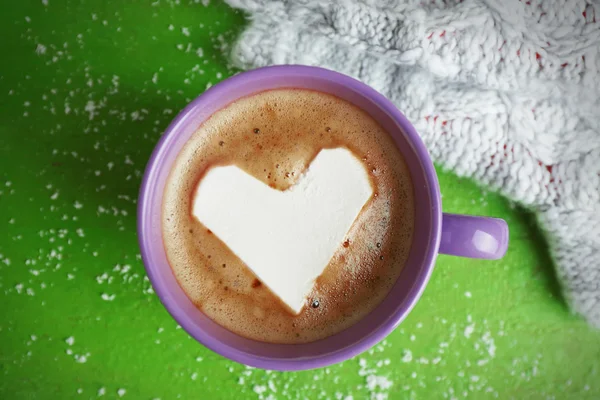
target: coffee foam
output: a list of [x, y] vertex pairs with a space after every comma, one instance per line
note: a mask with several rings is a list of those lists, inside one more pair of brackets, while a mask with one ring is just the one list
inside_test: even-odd
[[[300, 343], [314, 341], [336, 333], [359, 321], [377, 306], [385, 297], [401, 272], [409, 253], [414, 227], [414, 207], [413, 190], [409, 172], [393, 140], [369, 115], [346, 101], [324, 93], [297, 89], [284, 89], [264, 92], [238, 100], [215, 114], [199, 127], [179, 154], [168, 179], [163, 200], [163, 239], [170, 265], [181, 287], [202, 312], [227, 329], [251, 339], [277, 343]], [[297, 316], [293, 315], [232, 251], [215, 235], [192, 215], [193, 196], [199, 181], [214, 166], [235, 165], [271, 187], [283, 191], [294, 185], [321, 149], [346, 147], [365, 164], [374, 189], [373, 197], [361, 211], [346, 236], [308, 296], [309, 305], [318, 300], [318, 307], [305, 307]]]

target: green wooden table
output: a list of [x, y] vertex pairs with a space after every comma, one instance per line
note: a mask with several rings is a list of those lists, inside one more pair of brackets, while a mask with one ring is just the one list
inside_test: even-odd
[[327, 369], [297, 373], [282, 373], [245, 368], [208, 351], [182, 331], [163, 308], [147, 280], [136, 242], [136, 198], [145, 163], [165, 127], [183, 106], [211, 85], [236, 72], [227, 65], [226, 50], [244, 24], [244, 17], [217, 0], [165, 0], [145, 1], [89, 0], [33, 0], [0, 5], [0, 161], [0, 399], [130, 398], [135, 399], [364, 399], [511, 398], [600, 399], [600, 335], [566, 310], [543, 239], [531, 214], [470, 182], [439, 170], [445, 211], [500, 216], [508, 221], [511, 231], [511, 246], [504, 260], [489, 262], [440, 256], [430, 284], [412, 314], [387, 340], [366, 354]]

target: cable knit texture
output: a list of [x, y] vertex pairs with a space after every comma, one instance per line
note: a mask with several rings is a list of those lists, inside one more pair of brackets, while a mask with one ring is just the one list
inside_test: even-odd
[[566, 298], [574, 311], [584, 316], [592, 324], [600, 328], [600, 25], [600, 3], [588, 0], [562, 1], [516, 0], [450, 1], [362, 0], [323, 1], [313, 0], [226, 0], [231, 5], [249, 12], [251, 22], [236, 44], [233, 53], [234, 62], [243, 69], [278, 64], [299, 64], [314, 65], [336, 70], [365, 82], [392, 100], [414, 125], [426, 144], [434, 161], [462, 176], [470, 177], [536, 211], [540, 223], [546, 234]]

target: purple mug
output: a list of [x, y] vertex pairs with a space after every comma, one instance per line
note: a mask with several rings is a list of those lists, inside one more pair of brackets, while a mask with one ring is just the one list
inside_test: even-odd
[[[212, 87], [186, 107], [170, 125], [155, 148], [146, 168], [140, 191], [138, 209], [138, 232], [142, 258], [154, 289], [168, 311], [187, 332], [206, 347], [227, 358], [250, 366], [275, 370], [302, 370], [323, 367], [346, 360], [370, 348], [386, 337], [407, 315], [420, 297], [429, 279], [438, 253], [480, 258], [495, 259], [502, 257], [506, 251], [508, 243], [508, 226], [502, 219], [446, 214], [442, 214], [440, 191], [434, 166], [424, 145], [414, 128], [406, 118], [387, 98], [368, 86], [352, 78], [332, 71], [314, 67], [289, 65], [261, 68], [239, 74]], [[407, 263], [387, 297], [360, 322], [333, 336], [307, 344], [271, 344], [247, 339], [231, 332], [211, 320], [195, 307], [178, 284], [168, 263], [162, 240], [161, 227], [162, 200], [165, 182], [176, 157], [195, 130], [214, 113], [241, 97], [275, 88], [303, 88], [329, 93], [352, 103], [369, 113], [394, 139], [409, 167], [414, 185], [416, 221], [412, 247]]]

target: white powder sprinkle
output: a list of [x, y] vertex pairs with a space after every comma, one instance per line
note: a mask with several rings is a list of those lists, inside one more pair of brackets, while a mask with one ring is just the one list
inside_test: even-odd
[[401, 360], [406, 363], [409, 362], [411, 362], [413, 358], [412, 353], [410, 350], [404, 350], [403, 356]]
[[114, 294], [108, 295], [110, 294], [102, 293], [101, 298], [106, 301], [113, 301], [115, 299], [116, 295]]
[[126, 393], [126, 389], [122, 388], [121, 388], [117, 390], [117, 393], [119, 397], [123, 397]]
[[379, 389], [383, 390], [387, 390], [394, 384], [386, 377], [382, 376], [370, 375], [371, 376], [367, 376], [367, 388], [369, 391], [373, 391], [379, 388]]
[[105, 387], [100, 387], [97, 392], [97, 395], [98, 397], [103, 396], [106, 394], [106, 390]]
[[471, 292], [468, 291], [464, 293], [465, 297], [469, 298], [473, 297], [472, 296]]
[[496, 348], [494, 340], [491, 336], [491, 332], [486, 332], [482, 337], [482, 339], [483, 343], [487, 345], [487, 350], [490, 357], [495, 357]]
[[41, 55], [46, 53], [47, 49], [48, 48], [44, 45], [40, 43], [41, 44], [37, 44], [35, 51], [37, 55], [38, 54]]
[[260, 395], [267, 391], [267, 387], [264, 385], [256, 385], [253, 387], [253, 391], [257, 394]]
[[85, 107], [84, 108], [85, 111], [88, 112], [89, 118], [89, 120], [93, 120], [97, 114], [98, 113], [97, 110], [98, 107], [96, 103], [92, 100], [88, 100]]
[[75, 355], [74, 357], [76, 362], [79, 363], [86, 363], [87, 361], [88, 356], [89, 358], [89, 352], [88, 354], [82, 355]]
[[464, 330], [464, 335], [466, 338], [470, 338], [470, 337], [474, 331], [475, 327], [475, 324], [471, 324], [471, 325], [466, 326]]
[[75, 342], [75, 340], [73, 336], [71, 336], [69, 337], [64, 341], [70, 346], [72, 346]]

